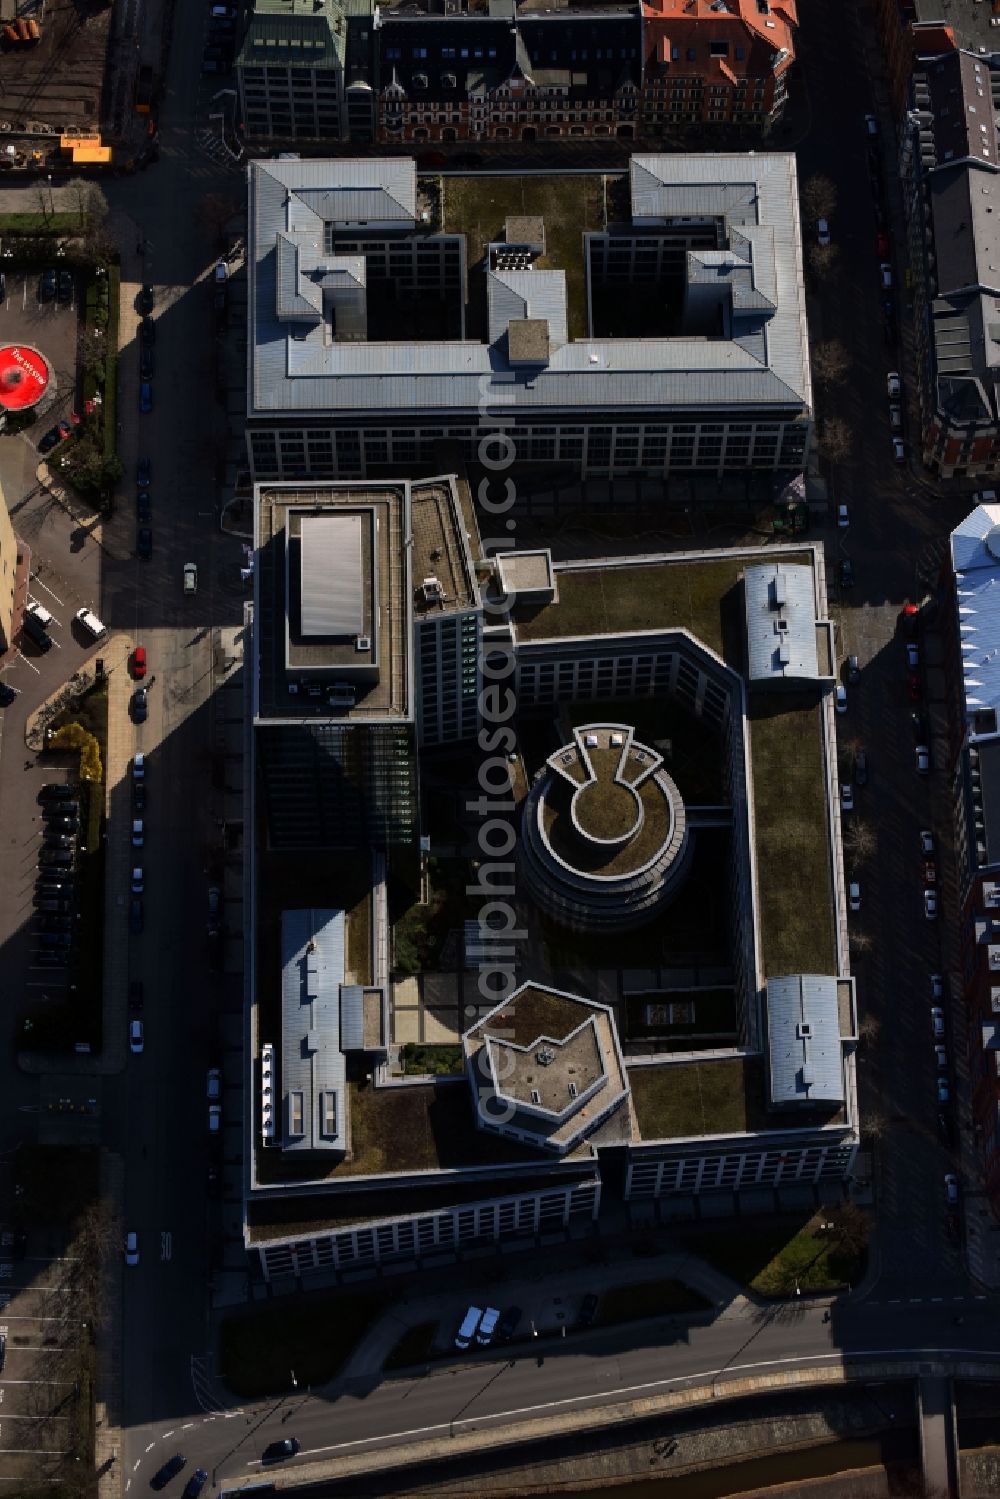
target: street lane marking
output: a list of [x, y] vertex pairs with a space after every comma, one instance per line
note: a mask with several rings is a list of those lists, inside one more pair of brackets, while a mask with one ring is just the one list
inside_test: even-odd
[[145, 1449], [146, 1453], [150, 1452], [153, 1448], [155, 1444], [155, 1441], [149, 1443]]
[[[588, 1402], [599, 1404], [636, 1396], [682, 1384], [717, 1380], [721, 1376], [786, 1365], [816, 1364], [849, 1359], [905, 1358], [912, 1361], [930, 1357], [1000, 1359], [1000, 1352], [980, 1349], [914, 1349], [878, 1349], [852, 1350], [850, 1354], [835, 1353], [795, 1356], [709, 1369], [636, 1385], [567, 1397], [534, 1405], [467, 1417], [422, 1427], [382, 1434], [317, 1448], [303, 1449], [301, 1456], [316, 1456], [385, 1441], [393, 1441], [443, 1431], [450, 1431], [466, 1426], [474, 1428], [477, 1422], [500, 1422]], [[263, 1467], [260, 1459], [245, 1462], [247, 1467]]]

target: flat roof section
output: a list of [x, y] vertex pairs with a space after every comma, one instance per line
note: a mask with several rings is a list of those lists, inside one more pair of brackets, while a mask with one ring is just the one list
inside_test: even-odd
[[360, 514], [339, 515], [303, 515], [299, 520], [300, 556], [300, 630], [302, 635], [335, 638], [363, 636], [366, 632], [364, 576], [364, 520]]
[[[342, 723], [412, 719], [412, 590], [409, 547], [410, 490], [405, 481], [381, 484], [268, 484], [255, 489], [255, 643], [257, 651], [257, 720], [275, 722], [331, 719]], [[301, 632], [304, 603], [310, 626], [348, 632], [331, 634]], [[344, 584], [348, 598], [326, 598]], [[305, 554], [319, 541], [308, 561]]]
[[[411, 489], [412, 571], [415, 615], [419, 618], [474, 607], [479, 603], [479, 591], [474, 572], [472, 552], [454, 478], [448, 475], [438, 480], [414, 482]], [[424, 590], [424, 581], [436, 579], [441, 588]], [[478, 552], [478, 533], [473, 539]]]
[[346, 1073], [340, 1034], [340, 987], [344, 977], [344, 912], [339, 910], [285, 910], [281, 918], [282, 1043], [280, 1056], [282, 1107], [279, 1126], [283, 1152], [347, 1151], [346, 1100]]

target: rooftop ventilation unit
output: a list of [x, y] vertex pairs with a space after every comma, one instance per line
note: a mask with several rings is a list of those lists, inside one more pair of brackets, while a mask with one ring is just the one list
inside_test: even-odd
[[568, 1089], [570, 1097], [574, 1099], [578, 1098], [578, 1090], [576, 1082], [571, 1080], [568, 1084]]
[[371, 638], [365, 635], [359, 635], [355, 641], [355, 650], [358, 652], [369, 652], [371, 649]]
[[536, 1053], [536, 1060], [540, 1066], [546, 1067], [550, 1065], [555, 1059], [556, 1054], [554, 1049], [550, 1047], [543, 1047]]
[[530, 1095], [532, 1104], [540, 1104], [541, 1100], [539, 1091], [535, 1089], [532, 1089]]
[[442, 585], [436, 576], [430, 576], [423, 579], [421, 587], [425, 601], [439, 600], [443, 598], [444, 594]]

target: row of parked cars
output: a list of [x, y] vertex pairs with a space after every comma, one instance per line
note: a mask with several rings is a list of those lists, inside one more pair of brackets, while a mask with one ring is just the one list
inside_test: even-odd
[[[133, 758], [131, 774], [133, 814], [131, 825], [131, 845], [134, 851], [143, 849], [145, 840], [145, 813], [147, 788], [145, 754], [139, 751]], [[142, 864], [132, 864], [130, 880], [129, 930], [132, 935], [141, 935], [144, 929], [144, 870]], [[129, 1021], [129, 1035], [130, 1049], [133, 1054], [141, 1054], [144, 1049], [144, 1025], [142, 1019], [134, 1018]], [[129, 991], [129, 1011], [134, 1015], [143, 1009], [143, 987], [141, 981], [132, 981]]]
[[[468, 1307], [454, 1341], [454, 1347], [463, 1351], [474, 1345], [485, 1348], [495, 1343], [507, 1343], [511, 1341], [521, 1323], [523, 1315], [521, 1308], [515, 1306], [502, 1313], [498, 1308], [490, 1307], [482, 1309], [475, 1305]], [[588, 1328], [593, 1322], [600, 1302], [596, 1294], [589, 1293], [582, 1300], [576, 1320], [577, 1329]]]
[[39, 967], [65, 968], [69, 965], [74, 944], [77, 924], [75, 869], [80, 827], [80, 805], [77, 788], [68, 784], [46, 784], [40, 791], [38, 800], [42, 810], [43, 830], [34, 897], [35, 929], [33, 939], [36, 949], [33, 960]]

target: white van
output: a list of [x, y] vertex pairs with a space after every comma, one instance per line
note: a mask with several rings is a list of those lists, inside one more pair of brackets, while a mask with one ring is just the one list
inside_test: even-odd
[[101, 639], [107, 635], [107, 629], [95, 614], [85, 607], [76, 612], [75, 619], [80, 626], [95, 640]]
[[464, 1350], [468, 1349], [471, 1345], [483, 1315], [482, 1309], [475, 1306], [470, 1306], [467, 1311], [453, 1343], [457, 1349]]
[[37, 601], [32, 601], [26, 606], [25, 613], [35, 618], [41, 625], [47, 629], [53, 624], [53, 616]]
[[499, 1309], [492, 1307], [487, 1307], [484, 1312], [475, 1336], [478, 1345], [485, 1347], [491, 1343], [500, 1317]]

